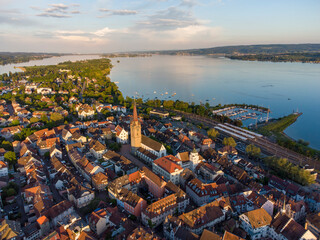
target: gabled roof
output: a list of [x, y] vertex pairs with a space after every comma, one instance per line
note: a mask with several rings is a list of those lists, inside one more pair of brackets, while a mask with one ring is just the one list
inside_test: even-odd
[[227, 231], [225, 231], [223, 238], [223, 240], [246, 240], [233, 234]]
[[200, 238], [200, 240], [220, 240], [222, 239], [220, 235], [219, 237], [219, 235], [212, 232], [206, 229], [204, 229], [202, 234]]
[[160, 151], [163, 145], [160, 143], [144, 135], [141, 135], [141, 143], [158, 152]]
[[176, 172], [174, 171], [179, 171], [184, 169], [179, 165], [175, 162], [179, 162], [179, 159], [178, 159], [172, 155], [167, 155], [169, 156], [162, 157], [158, 159], [153, 162], [154, 164], [159, 166], [160, 167], [164, 170], [171, 174], [172, 173]]
[[38, 218], [37, 221], [40, 226], [49, 221], [47, 217], [46, 216], [42, 216]]
[[92, 181], [97, 185], [102, 184], [106, 184], [108, 183], [108, 179], [107, 175], [101, 172], [100, 172], [96, 174], [92, 177]]
[[265, 209], [261, 208], [259, 209], [254, 210], [247, 212], [243, 214], [248, 217], [250, 223], [253, 229], [256, 229], [265, 226], [270, 225], [271, 221], [272, 221], [272, 217], [267, 213]]

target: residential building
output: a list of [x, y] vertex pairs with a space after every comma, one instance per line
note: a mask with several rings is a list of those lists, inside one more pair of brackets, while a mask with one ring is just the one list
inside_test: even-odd
[[230, 207], [226, 202], [225, 198], [220, 198], [210, 203], [200, 207], [192, 211], [183, 214], [178, 217], [179, 221], [186, 226], [186, 228], [196, 234], [200, 234], [202, 233], [204, 229], [211, 228], [217, 224], [225, 220], [226, 214], [230, 209]]
[[305, 229], [293, 219], [281, 213], [278, 213], [272, 221], [269, 228], [268, 237], [270, 237], [275, 240], [292, 240], [296, 239], [299, 240], [304, 240], [306, 239], [311, 240], [315, 240], [317, 239], [315, 235], [310, 231]]
[[320, 212], [319, 212], [317, 213], [316, 213], [308, 215], [306, 221], [305, 225], [305, 229], [309, 230], [318, 240], [320, 236]]
[[7, 177], [8, 175], [8, 164], [5, 162], [4, 161], [0, 161], [0, 177]]
[[116, 132], [116, 141], [119, 143], [124, 144], [128, 143], [129, 135], [127, 131], [123, 128], [118, 125], [115, 130]]
[[151, 204], [142, 212], [141, 216], [143, 224], [150, 227], [150, 223], [154, 228], [160, 224], [165, 220], [168, 215], [172, 215], [175, 213], [180, 213], [184, 212], [185, 209], [189, 203], [189, 199], [187, 195], [182, 190], [175, 194], [172, 194], [155, 202]]
[[253, 210], [240, 215], [239, 218], [240, 224], [241, 226], [253, 240], [258, 239], [260, 239], [268, 236], [268, 232], [269, 226], [272, 220], [272, 217], [268, 214], [266, 210], [262, 208], [254, 210]]
[[105, 191], [106, 189], [107, 184], [108, 186], [108, 178], [106, 174], [102, 172], [100, 172], [92, 176], [92, 181], [93, 185], [96, 189], [100, 191]]
[[88, 218], [88, 222], [91, 230], [95, 232], [96, 234], [100, 236], [103, 232], [107, 230], [108, 227], [107, 222], [107, 214], [106, 210], [102, 209], [97, 209], [90, 214]]
[[177, 164], [178, 159], [172, 155], [167, 155], [169, 156], [165, 156], [158, 159], [153, 162], [152, 167], [153, 172], [161, 176], [163, 176], [166, 181], [170, 181], [169, 180], [175, 184], [179, 184], [179, 177], [183, 169], [180, 165]]
[[217, 198], [220, 196], [217, 189], [218, 185], [215, 183], [208, 184], [204, 184], [201, 180], [195, 178], [191, 180], [186, 184], [186, 191], [187, 193], [190, 197], [198, 206], [202, 206], [204, 204], [208, 203]]

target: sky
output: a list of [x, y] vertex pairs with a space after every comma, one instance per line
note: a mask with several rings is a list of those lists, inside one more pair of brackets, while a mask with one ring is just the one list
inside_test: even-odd
[[131, 51], [185, 49], [213, 47], [218, 46], [260, 44], [279, 43], [320, 43], [320, 0], [70, 0], [66, 1], [58, 0], [0, 0], [0, 51], [23, 52], [87, 53], [106, 53]]

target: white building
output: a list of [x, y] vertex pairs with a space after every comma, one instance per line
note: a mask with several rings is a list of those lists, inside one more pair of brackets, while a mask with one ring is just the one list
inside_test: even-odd
[[75, 204], [77, 208], [81, 208], [87, 206], [94, 198], [94, 191], [81, 187], [81, 189], [76, 189], [71, 193], [68, 194], [68, 199]]
[[179, 153], [175, 156], [181, 160], [181, 164], [182, 168], [186, 169], [186, 168], [190, 169], [194, 172], [198, 164], [203, 161], [203, 157], [195, 150], [194, 148], [192, 152], [185, 152]]
[[124, 144], [128, 143], [128, 141], [129, 135], [127, 131], [118, 125], [115, 130], [116, 132], [116, 141], [119, 143]]
[[160, 175], [164, 177], [165, 181], [169, 181], [169, 180], [175, 184], [179, 184], [179, 177], [181, 173], [184, 169], [179, 165], [176, 163], [180, 160], [178, 159], [172, 155], [167, 155], [169, 156], [162, 157], [158, 159], [153, 162], [152, 167], [153, 172]]
[[142, 148], [147, 150], [158, 157], [159, 158], [163, 157], [167, 155], [166, 149], [163, 144], [160, 143], [144, 135], [141, 135], [141, 146]]
[[8, 164], [6, 162], [2, 161], [0, 161], [0, 177], [4, 177], [8, 176]]
[[260, 239], [268, 236], [268, 234], [269, 226], [272, 220], [272, 217], [268, 214], [266, 210], [262, 208], [261, 208], [251, 211], [250, 211], [240, 215], [239, 218], [240, 222], [240, 226], [246, 231], [248, 235], [250, 235], [251, 239], [255, 240], [256, 239]]

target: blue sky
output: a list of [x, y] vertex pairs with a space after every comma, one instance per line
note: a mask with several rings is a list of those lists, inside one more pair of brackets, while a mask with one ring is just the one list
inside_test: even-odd
[[183, 49], [245, 44], [286, 43], [320, 43], [320, 0], [314, 0], [89, 0], [83, 1], [11, 0], [0, 0], [0, 51], [21, 51], [93, 53], [143, 50]]

